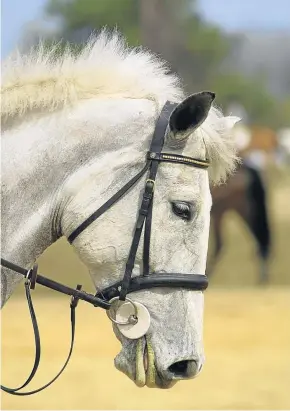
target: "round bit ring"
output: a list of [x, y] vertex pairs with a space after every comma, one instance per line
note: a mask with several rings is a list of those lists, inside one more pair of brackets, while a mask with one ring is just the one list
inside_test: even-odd
[[[136, 324], [138, 321], [138, 316], [137, 318], [138, 310], [136, 304], [130, 299], [127, 296], [125, 300], [126, 301], [122, 301], [123, 303], [128, 302], [133, 306], [134, 310], [134, 314], [133, 314], [129, 316], [127, 321], [122, 322], [117, 320], [113, 318], [112, 317], [110, 312], [111, 308], [108, 310], [106, 312], [107, 315], [112, 322], [118, 325], [123, 325]], [[109, 302], [111, 305], [116, 301], [122, 302], [121, 301], [119, 298], [120, 297], [113, 297]]]

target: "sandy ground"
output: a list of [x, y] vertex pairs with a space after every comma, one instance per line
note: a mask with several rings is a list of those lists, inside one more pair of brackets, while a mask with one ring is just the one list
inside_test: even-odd
[[[273, 236], [273, 247], [270, 265], [270, 286], [265, 288], [257, 287], [258, 262], [253, 239], [246, 228], [236, 215], [228, 214], [223, 229], [225, 241], [225, 248], [206, 292], [205, 309], [205, 339], [206, 363], [199, 377], [195, 380], [179, 383], [170, 390], [137, 389], [129, 379], [114, 368], [113, 359], [119, 350], [119, 343], [115, 338], [105, 313], [81, 302], [77, 310], [77, 329], [75, 349], [68, 368], [56, 383], [43, 392], [31, 397], [13, 397], [3, 393], [1, 403], [1, 409], [35, 409], [39, 410], [56, 409], [70, 410], [85, 409], [247, 409], [290, 409], [290, 259], [289, 244], [290, 222], [290, 173], [286, 171], [284, 177], [280, 172], [270, 180], [269, 200], [271, 225]], [[34, 357], [33, 333], [22, 286], [21, 285], [2, 311], [2, 383], [13, 387], [24, 381], [31, 369]], [[38, 287], [34, 295], [35, 304], [42, 340], [42, 362], [35, 381], [30, 388], [36, 388], [54, 377], [64, 362], [70, 343], [69, 302], [67, 297], [52, 297], [56, 294]], [[73, 287], [80, 282], [86, 291], [94, 291], [86, 270], [67, 243], [61, 240], [48, 249], [39, 260], [39, 267], [42, 274]]]
[[[290, 409], [290, 289], [273, 287], [262, 289], [245, 289], [241, 290], [209, 289], [206, 293], [205, 332], [205, 347], [207, 360], [203, 370], [197, 379], [179, 383], [170, 390], [144, 389], [136, 388], [130, 380], [114, 368], [113, 359], [119, 349], [119, 343], [115, 338], [105, 313], [81, 302], [77, 310], [77, 329], [75, 349], [68, 368], [56, 383], [43, 392], [31, 397], [14, 397], [6, 394], [2, 395], [2, 409], [28, 409], [32, 410], [61, 409], [67, 410], [82, 409], [252, 409]], [[15, 386], [24, 380], [32, 366], [34, 355], [33, 334], [24, 298], [13, 297], [2, 312], [2, 382], [10, 386]], [[54, 376], [63, 363], [68, 350], [70, 334], [69, 323], [69, 301], [67, 297], [54, 298], [38, 295], [35, 299], [35, 306], [39, 321], [42, 340], [42, 362], [33, 389], [46, 382]]]

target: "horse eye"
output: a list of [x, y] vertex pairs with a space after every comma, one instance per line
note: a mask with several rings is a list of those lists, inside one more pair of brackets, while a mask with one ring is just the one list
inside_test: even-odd
[[190, 221], [192, 217], [192, 205], [189, 203], [181, 201], [175, 201], [171, 203], [172, 209], [175, 215], [185, 220]]

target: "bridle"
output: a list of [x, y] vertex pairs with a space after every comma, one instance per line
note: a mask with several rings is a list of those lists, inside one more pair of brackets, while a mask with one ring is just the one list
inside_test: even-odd
[[[62, 373], [69, 361], [73, 349], [75, 329], [75, 309], [79, 300], [87, 301], [94, 306], [103, 308], [109, 313], [113, 305], [117, 302], [128, 302], [132, 305], [134, 313], [123, 323], [118, 322], [113, 316], [109, 314], [111, 321], [118, 325], [130, 324], [135, 325], [138, 321], [138, 312], [136, 303], [127, 297], [129, 293], [157, 287], [183, 288], [198, 291], [206, 290], [209, 281], [205, 275], [198, 274], [162, 273], [150, 273], [150, 245], [155, 181], [159, 165], [162, 162], [177, 164], [182, 164], [207, 170], [210, 161], [197, 159], [185, 156], [162, 152], [167, 128], [170, 116], [177, 104], [166, 102], [157, 121], [150, 148], [146, 156], [146, 163], [142, 170], [137, 174], [105, 203], [81, 224], [69, 235], [68, 240], [71, 244], [81, 233], [127, 193], [147, 172], [147, 176], [133, 236], [123, 279], [99, 291], [95, 295], [89, 294], [81, 290], [81, 284], [74, 289], [45, 277], [37, 273], [37, 264], [32, 269], [28, 270], [1, 258], [1, 265], [25, 277], [25, 289], [34, 331], [36, 352], [34, 365], [31, 373], [24, 384], [17, 388], [8, 388], [1, 385], [1, 389], [10, 394], [23, 396], [37, 393], [52, 384]], [[30, 290], [35, 288], [36, 283], [65, 294], [72, 296], [70, 307], [71, 311], [71, 343], [69, 352], [66, 362], [54, 379], [39, 389], [27, 392], [18, 392], [27, 386], [35, 374], [40, 360], [40, 340], [37, 322], [31, 297]], [[143, 229], [144, 227], [143, 260], [143, 271], [141, 276], [131, 278]]]

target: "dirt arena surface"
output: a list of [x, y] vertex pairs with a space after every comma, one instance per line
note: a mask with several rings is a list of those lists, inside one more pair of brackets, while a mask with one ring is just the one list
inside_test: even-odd
[[[253, 239], [238, 217], [229, 213], [224, 224], [225, 247], [205, 295], [205, 315], [204, 332], [206, 363], [198, 379], [179, 383], [170, 390], [138, 389], [129, 379], [114, 368], [113, 359], [119, 351], [119, 344], [113, 333], [111, 325], [105, 313], [84, 303], [80, 303], [77, 310], [75, 347], [70, 364], [58, 381], [44, 391], [31, 397], [18, 397], [2, 394], [1, 409], [12, 410], [47, 410], [51, 409], [72, 410], [114, 409], [171, 410], [181, 409], [280, 410], [290, 409], [290, 257], [289, 244], [290, 222], [290, 172], [278, 172], [269, 179], [269, 202], [273, 241], [273, 247], [270, 265], [270, 287], [257, 287], [258, 262]], [[44, 289], [38, 286], [33, 295], [42, 341], [42, 354], [41, 365], [31, 388], [36, 388], [52, 379], [62, 366], [68, 353], [70, 338], [69, 298]], [[20, 286], [2, 311], [2, 383], [14, 387], [23, 382], [31, 370], [34, 358], [34, 345], [33, 332], [22, 285]], [[79, 282], [87, 292], [94, 292], [88, 273], [68, 244], [64, 240], [60, 240], [46, 251], [38, 261], [41, 274], [73, 287]]]
[[[114, 335], [105, 313], [81, 302], [77, 311], [77, 323], [75, 349], [70, 363], [67, 369], [57, 382], [43, 392], [30, 397], [15, 397], [2, 393], [1, 408], [8, 410], [22, 409], [35, 410], [60, 409], [65, 410], [90, 409], [184, 409], [256, 409], [283, 410], [290, 409], [290, 299], [289, 288], [271, 288], [262, 289], [246, 288], [242, 290], [209, 289], [206, 293], [205, 316], [205, 337], [206, 364], [198, 379], [179, 383], [170, 390], [137, 389], [130, 380], [114, 368], [113, 359], [119, 349], [119, 344]], [[2, 311], [2, 382], [9, 386], [15, 386], [23, 381], [30, 371], [33, 362], [34, 348], [33, 333], [24, 297], [14, 296]], [[33, 388], [45, 383], [55, 375], [63, 363], [68, 351], [70, 334], [69, 321], [69, 300], [66, 296], [53, 298], [42, 295], [35, 298], [35, 307], [38, 317], [42, 341], [42, 362]]]

